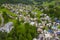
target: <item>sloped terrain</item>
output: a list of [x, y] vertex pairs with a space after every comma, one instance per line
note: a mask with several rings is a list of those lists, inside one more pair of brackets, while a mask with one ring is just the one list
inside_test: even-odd
[[[0, 6], [0, 40], [31, 40], [36, 39], [40, 40], [42, 37], [46, 39], [48, 39], [48, 37], [52, 40], [59, 39], [60, 37], [58, 34], [56, 37], [56, 32], [59, 32], [60, 30], [60, 7], [59, 0], [58, 1], [56, 0], [7, 0], [9, 1], [5, 0], [1, 0], [3, 1], [0, 0], [0, 4], [1, 2], [2, 4]], [[46, 36], [49, 35], [51, 36]]]

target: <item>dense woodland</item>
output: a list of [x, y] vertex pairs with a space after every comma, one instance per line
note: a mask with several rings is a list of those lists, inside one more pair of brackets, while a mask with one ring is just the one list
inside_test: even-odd
[[0, 3], [18, 3], [29, 4], [36, 4], [34, 2], [38, 3], [39, 4], [43, 4], [41, 3], [48, 1], [46, 2], [50, 2], [54, 0], [0, 0]]

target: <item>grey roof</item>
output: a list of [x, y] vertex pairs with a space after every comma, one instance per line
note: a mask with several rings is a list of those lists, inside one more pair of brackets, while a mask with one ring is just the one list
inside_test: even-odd
[[0, 28], [0, 31], [4, 32], [4, 31], [8, 33], [12, 30], [13, 27], [13, 23], [12, 22], [8, 22], [8, 23], [4, 25], [4, 26]]

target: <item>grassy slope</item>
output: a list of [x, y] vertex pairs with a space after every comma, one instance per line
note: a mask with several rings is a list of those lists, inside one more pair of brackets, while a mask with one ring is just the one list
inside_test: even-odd
[[[4, 13], [3, 12], [6, 12], [7, 14], [11, 15], [11, 16], [16, 17], [17, 15], [9, 11], [8, 9], [5, 8], [0, 8], [0, 12]], [[11, 21], [14, 22], [15, 19], [12, 19], [6, 16], [4, 17], [5, 19], [4, 21], [5, 21], [4, 23], [7, 23], [8, 21]], [[8, 20], [7, 19], [8, 19]], [[7, 20], [7, 21], [6, 20]], [[0, 22], [1, 23], [1, 22]]]
[[0, 8], [0, 12], [5, 12], [10, 15], [13, 16], [17, 16], [17, 15], [9, 11], [8, 9], [4, 8]]

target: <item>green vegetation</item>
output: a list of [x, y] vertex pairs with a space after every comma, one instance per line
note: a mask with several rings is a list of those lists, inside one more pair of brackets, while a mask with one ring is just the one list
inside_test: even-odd
[[11, 12], [7, 9], [3, 7], [0, 7], [0, 11], [2, 12], [6, 12], [7, 14], [15, 17], [16, 15], [17, 17], [17, 15]]
[[0, 26], [1, 24], [1, 16], [0, 18]]
[[[29, 24], [30, 23], [25, 23], [25, 24], [21, 21], [18, 20], [20, 19], [14, 19], [16, 18], [12, 19], [7, 15], [10, 15], [14, 17], [16, 17], [16, 15], [8, 10], [9, 9], [4, 8], [0, 8], [0, 10], [2, 13], [2, 15], [4, 19], [4, 23], [8, 23], [10, 21], [14, 23], [14, 27], [10, 33], [2, 32], [0, 32], [0, 37], [0, 40], [31, 40], [35, 37], [37, 36], [37, 34], [36, 27]], [[1, 36], [1, 35], [5, 35], [3, 36]], [[3, 38], [4, 38], [5, 39], [3, 39]]]
[[33, 5], [31, 4], [41, 5], [42, 3], [48, 1], [46, 2], [50, 2], [54, 0], [0, 0], [0, 4], [5, 3], [15, 3], [13, 4], [21, 3], [26, 4], [30, 4]]
[[[10, 33], [6, 33], [6, 32], [0, 32], [0, 40], [32, 40], [33, 38], [37, 37], [38, 34], [37, 35], [36, 26], [33, 26], [28, 23], [24, 23], [24, 21], [22, 17], [21, 21], [19, 21], [19, 18], [17, 17], [17, 14], [16, 14], [12, 12], [11, 11], [4, 7], [0, 7], [0, 11], [1, 12], [4, 19], [4, 24], [8, 23], [8, 22], [13, 22], [14, 25], [14, 27]], [[53, 19], [56, 17], [57, 17], [58, 19], [60, 19], [60, 5], [59, 5], [59, 2], [58, 5], [56, 5], [58, 1], [57, 1], [56, 0], [54, 1], [54, 0], [50, 0], [49, 2], [48, 0], [0, 0], [0, 4], [3, 4], [3, 3], [11, 3], [11, 4], [17, 4], [18, 3], [26, 4], [27, 5], [27, 4], [31, 6], [34, 6], [32, 7], [33, 10], [31, 11], [28, 10], [29, 8], [26, 9], [27, 10], [29, 11], [27, 13], [30, 14], [31, 18], [34, 18], [36, 16], [38, 21], [38, 23], [42, 21], [40, 21], [40, 14], [44, 13], [46, 14], [52, 18], [52, 21], [54, 21]], [[22, 12], [18, 11], [23, 14], [22, 15], [26, 16], [26, 12], [24, 11]], [[10, 18], [9, 15], [15, 18]], [[48, 30], [48, 28], [47, 27], [45, 27], [46, 30]], [[33, 13], [37, 13], [35, 16]], [[0, 18], [0, 24], [1, 24], [1, 18]], [[43, 11], [41, 12], [41, 9], [43, 9]], [[57, 27], [60, 28], [60, 25]], [[17, 17], [17, 20], [16, 17]], [[32, 13], [32, 12], [34, 12]], [[0, 6], [1, 6], [1, 5]], [[36, 6], [36, 7], [35, 7]], [[33, 8], [34, 8], [34, 9]], [[46, 9], [45, 9], [46, 8]], [[25, 9], [24, 9], [25, 10]], [[36, 20], [35, 20], [36, 21]]]
[[[1, 12], [4, 19], [4, 23], [6, 23], [12, 20], [9, 19], [11, 19], [8, 15], [15, 17], [17, 16], [17, 15], [11, 12], [7, 9], [3, 7], [4, 8], [0, 7], [0, 12]], [[0, 21], [0, 23], [1, 23], [1, 22]]]
[[[36, 27], [34, 26], [29, 25], [29, 23], [22, 24], [24, 23], [20, 22], [19, 21], [19, 25], [16, 19], [14, 26], [14, 29], [8, 34], [4, 32], [5, 33], [0, 32], [0, 37], [0, 40], [3, 40], [4, 37], [4, 40], [32, 40], [35, 36], [36, 38], [37, 32], [36, 31]], [[5, 35], [3, 36], [1, 36], [1, 35]]]
[[42, 12], [47, 14], [51, 17], [54, 18], [55, 17], [60, 18], [60, 9], [57, 5], [57, 7], [53, 5], [49, 5], [48, 10], [46, 10], [46, 9]]

